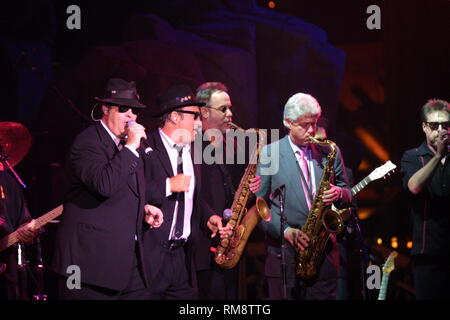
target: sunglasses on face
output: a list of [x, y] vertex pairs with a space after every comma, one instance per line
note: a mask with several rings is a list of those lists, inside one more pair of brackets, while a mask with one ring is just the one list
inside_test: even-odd
[[176, 110], [176, 112], [181, 113], [190, 114], [194, 115], [194, 120], [196, 120], [200, 118], [201, 120], [201, 113], [199, 112], [184, 110]]
[[128, 111], [130, 108], [132, 112], [135, 115], [140, 115], [138, 114], [142, 111], [138, 108], [134, 108], [126, 106], [118, 106], [118, 110], [120, 113], [124, 113]]
[[450, 126], [450, 121], [445, 121], [447, 122], [425, 122], [430, 129], [433, 130], [437, 130], [441, 124], [442, 128], [442, 129], [447, 130]]

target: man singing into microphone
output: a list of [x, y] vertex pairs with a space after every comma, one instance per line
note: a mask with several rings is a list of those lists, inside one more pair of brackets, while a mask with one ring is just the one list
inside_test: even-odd
[[59, 274], [58, 285], [59, 299], [104, 300], [149, 299], [147, 277], [143, 263], [142, 235], [147, 227], [158, 228], [162, 222], [162, 211], [145, 203], [145, 188], [141, 139], [146, 137], [145, 128], [135, 122], [138, 114], [146, 106], [140, 103], [134, 82], [127, 82], [121, 79], [109, 79], [104, 97], [95, 99], [100, 102], [102, 115], [99, 121], [86, 129], [77, 136], [71, 148], [68, 161], [69, 183], [61, 221], [57, 231], [52, 269]]
[[422, 120], [422, 126], [426, 139], [419, 147], [406, 151], [403, 155], [401, 162], [401, 170], [403, 174], [403, 187], [407, 190], [412, 202], [413, 232], [413, 245], [411, 254], [413, 258], [414, 265], [413, 270], [416, 299], [450, 299], [450, 293], [450, 195], [450, 169], [448, 151], [449, 141], [450, 111], [449, 102], [431, 98], [422, 108], [421, 116]]

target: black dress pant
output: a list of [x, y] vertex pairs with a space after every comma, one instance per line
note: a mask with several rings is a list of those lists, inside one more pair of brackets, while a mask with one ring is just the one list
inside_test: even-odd
[[139, 266], [137, 257], [135, 255], [134, 264], [127, 287], [121, 291], [117, 291], [88, 284], [81, 282], [81, 289], [69, 289], [67, 285], [67, 277], [59, 276], [58, 281], [58, 299], [63, 300], [149, 300], [151, 296], [150, 293], [149, 288], [145, 287], [144, 281], [142, 275], [141, 269]]
[[[288, 299], [299, 300], [336, 300], [337, 291], [339, 262], [339, 252], [334, 240], [330, 238], [330, 240], [325, 251], [318, 269], [319, 269], [315, 277], [306, 281], [297, 276], [295, 272], [295, 251], [290, 247], [286, 250], [287, 272], [286, 294]], [[269, 292], [269, 300], [278, 300], [283, 299], [283, 294], [281, 272], [281, 252], [279, 249], [275, 251], [271, 250], [267, 253], [265, 270]]]
[[164, 248], [164, 257], [162, 265], [159, 269], [158, 273], [152, 276], [152, 280], [150, 282], [151, 300], [195, 300], [198, 298], [196, 293], [193, 289], [190, 284], [186, 262], [186, 256], [184, 247], [180, 246], [172, 249], [168, 248]]
[[450, 261], [444, 258], [433, 256], [421, 255], [413, 256], [414, 269], [413, 267], [414, 285], [416, 293], [416, 300], [433, 300], [450, 299]]
[[210, 269], [206, 270], [197, 271], [198, 288], [200, 300], [237, 300], [238, 266], [231, 269], [222, 269], [214, 263]]

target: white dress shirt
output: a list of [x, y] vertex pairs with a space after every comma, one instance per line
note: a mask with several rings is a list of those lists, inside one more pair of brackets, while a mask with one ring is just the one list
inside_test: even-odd
[[[183, 145], [182, 161], [183, 163], [183, 174], [191, 177], [191, 178], [188, 192], [185, 192], [184, 216], [183, 233], [181, 238], [187, 239], [191, 232], [191, 220], [193, 205], [193, 201], [195, 186], [195, 177], [191, 154], [190, 145]], [[169, 156], [169, 157], [174, 175], [177, 175], [177, 166], [178, 152], [174, 146], [175, 142], [160, 129], [158, 129], [160, 135], [162, 139], [165, 148]], [[174, 236], [177, 216], [178, 205], [178, 201], [177, 201], [174, 208], [173, 217], [169, 239], [176, 239], [175, 234]], [[169, 179], [168, 177], [166, 180], [166, 197], [171, 195]]]

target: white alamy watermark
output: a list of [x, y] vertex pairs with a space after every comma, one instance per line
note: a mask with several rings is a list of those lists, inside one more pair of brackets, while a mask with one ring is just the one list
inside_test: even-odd
[[67, 288], [71, 290], [76, 289], [81, 289], [81, 270], [79, 266], [77, 265], [69, 265], [66, 270], [66, 272], [69, 276], [67, 277], [66, 284]]
[[81, 28], [81, 10], [79, 6], [75, 5], [71, 5], [67, 7], [66, 12], [66, 13], [71, 15], [66, 19], [66, 27], [70, 30], [80, 30]]
[[366, 13], [371, 15], [366, 19], [366, 25], [369, 30], [380, 30], [381, 28], [381, 10], [379, 6], [377, 5], [371, 5], [367, 7], [366, 12]]
[[367, 267], [366, 273], [368, 276], [366, 281], [366, 285], [369, 290], [378, 289], [382, 288], [381, 287], [381, 278], [382, 272], [380, 266], [376, 265], [371, 265]]
[[[219, 129], [209, 129], [202, 133], [198, 133], [194, 142], [194, 164], [224, 164], [231, 165], [235, 164], [242, 165], [247, 165], [251, 164], [260, 166], [260, 175], [273, 175], [278, 173], [279, 165], [279, 143], [272, 143], [269, 148], [266, 147], [268, 134], [270, 134], [270, 141], [278, 141], [280, 137], [279, 130], [275, 129], [270, 130], [264, 129], [255, 130], [251, 129], [245, 131], [229, 129], [224, 135]], [[189, 136], [189, 132], [183, 129], [178, 129], [174, 136]], [[257, 156], [253, 155], [258, 147], [260, 152]], [[215, 143], [203, 144], [210, 141]]]

